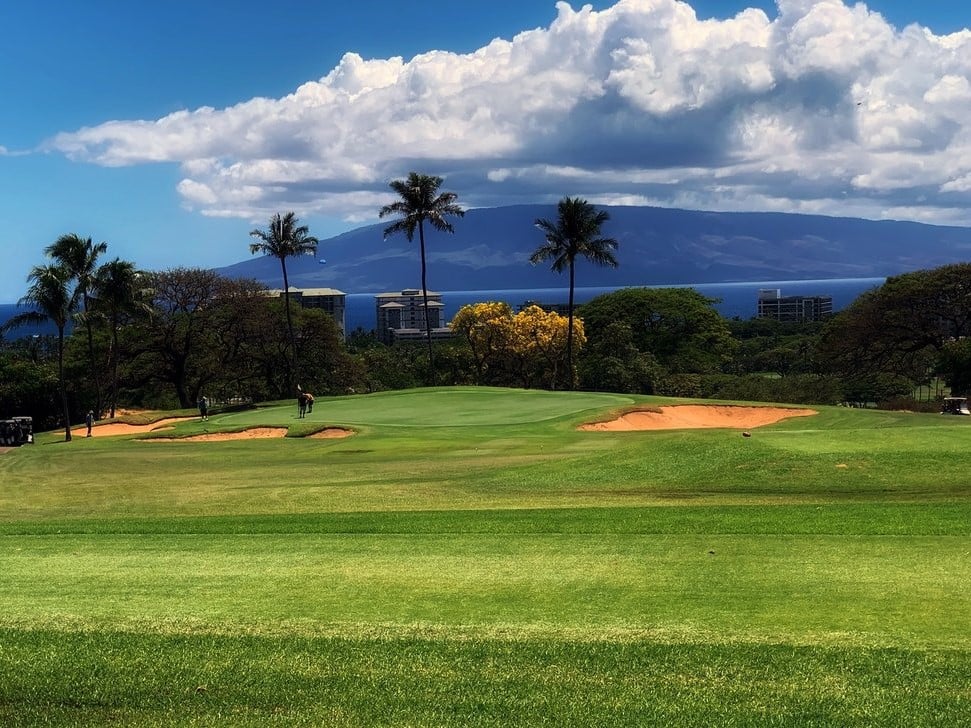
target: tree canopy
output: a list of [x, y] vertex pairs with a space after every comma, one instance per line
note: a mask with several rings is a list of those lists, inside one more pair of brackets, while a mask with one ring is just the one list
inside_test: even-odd
[[952, 378], [962, 380], [965, 376], [953, 366], [964, 359], [953, 343], [971, 335], [971, 263], [961, 263], [907, 273], [889, 278], [882, 286], [864, 294], [833, 318], [824, 330], [820, 347], [820, 354], [834, 371], [848, 375], [867, 373], [901, 376], [915, 383], [923, 382], [939, 365], [947, 364]]
[[688, 288], [628, 288], [600, 296], [581, 306], [579, 310], [589, 334], [591, 349], [603, 346], [603, 338], [617, 332], [611, 324], [620, 324], [629, 328], [630, 343], [639, 352], [650, 353], [660, 366], [669, 371], [704, 374], [718, 372], [730, 361], [735, 345], [726, 321], [713, 306], [716, 301]]

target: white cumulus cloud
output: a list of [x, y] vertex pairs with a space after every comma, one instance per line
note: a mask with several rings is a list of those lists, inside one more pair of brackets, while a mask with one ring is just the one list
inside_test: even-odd
[[186, 205], [208, 215], [261, 219], [280, 208], [366, 221], [388, 198], [387, 182], [412, 170], [441, 174], [465, 204], [479, 206], [554, 199], [577, 193], [596, 201], [633, 202], [712, 209], [783, 210], [971, 224], [971, 31], [939, 36], [915, 24], [898, 30], [861, 2], [850, 6], [839, 0], [779, 0], [776, 19], [752, 8], [726, 20], [700, 20], [690, 4], [676, 0], [620, 0], [601, 12], [560, 2], [548, 27], [526, 31], [463, 55], [435, 49], [412, 58], [365, 59], [350, 51], [325, 77], [304, 83], [282, 99], [254, 98], [230, 107], [183, 110], [155, 120], [114, 121], [57, 135], [45, 145], [74, 159], [112, 167], [169, 161], [180, 165], [183, 177], [177, 188]]

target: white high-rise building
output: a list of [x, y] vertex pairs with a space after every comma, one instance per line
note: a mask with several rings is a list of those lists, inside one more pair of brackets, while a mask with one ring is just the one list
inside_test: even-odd
[[[387, 344], [403, 340], [419, 340], [426, 336], [426, 317], [422, 289], [405, 289], [399, 292], [380, 293], [375, 296], [376, 306], [376, 334], [378, 339]], [[428, 321], [431, 327], [433, 339], [451, 338], [451, 331], [444, 322], [444, 306], [441, 293], [428, 291]]]

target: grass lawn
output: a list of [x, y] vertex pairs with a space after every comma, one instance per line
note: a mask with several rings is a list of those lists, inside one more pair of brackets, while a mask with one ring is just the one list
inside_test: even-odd
[[[475, 388], [447, 388], [318, 400], [310, 417], [298, 420], [292, 402], [179, 423], [167, 436], [260, 426], [290, 426], [290, 438], [217, 442], [150, 442], [150, 435], [80, 438], [65, 444], [58, 433], [39, 435], [37, 444], [0, 455], [0, 725], [705, 726], [971, 726], [971, 482], [967, 453], [971, 424], [964, 418], [832, 408], [740, 435], [738, 431], [578, 432], [575, 425], [635, 404], [671, 403], [656, 398]], [[329, 425], [353, 429], [355, 435], [335, 441], [297, 437]]]

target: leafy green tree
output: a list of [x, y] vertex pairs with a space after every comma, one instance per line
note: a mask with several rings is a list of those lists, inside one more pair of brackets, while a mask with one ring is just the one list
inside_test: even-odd
[[731, 361], [735, 346], [726, 321], [714, 308], [715, 301], [687, 288], [627, 288], [597, 297], [580, 307], [591, 349], [600, 351], [614, 330], [611, 324], [620, 323], [629, 327], [631, 344], [640, 352], [650, 353], [663, 370], [670, 374], [710, 374], [720, 372]]
[[581, 384], [584, 388], [600, 391], [631, 393], [654, 393], [657, 381], [661, 378], [661, 369], [651, 352], [641, 352], [635, 345], [630, 323], [615, 321], [607, 324], [606, 328], [597, 333], [579, 359], [578, 367]]
[[91, 316], [91, 302], [96, 283], [99, 256], [107, 251], [107, 242], [93, 243], [90, 237], [84, 238], [75, 233], [60, 236], [53, 244], [45, 248], [45, 254], [66, 270], [75, 282], [74, 295], [80, 300], [81, 316], [87, 334], [88, 374], [95, 386], [95, 401], [93, 408], [100, 414], [102, 408], [101, 385], [101, 373], [96, 361]]
[[447, 217], [464, 217], [464, 211], [457, 203], [457, 195], [452, 192], [438, 192], [444, 180], [440, 177], [411, 172], [405, 180], [392, 180], [390, 186], [399, 199], [381, 208], [378, 216], [382, 218], [394, 215], [401, 216], [384, 230], [384, 237], [403, 232], [410, 243], [414, 240], [414, 231], [418, 230], [420, 249], [421, 278], [427, 345], [430, 371], [434, 369], [430, 316], [428, 314], [426, 244], [424, 226], [426, 222], [439, 231], [453, 233], [454, 229]]
[[772, 378], [757, 374], [741, 375], [707, 375], [705, 384], [711, 386], [710, 391], [704, 392], [703, 396], [720, 399], [834, 405], [848, 398], [844, 391], [844, 383], [836, 377], [813, 374], [793, 374], [783, 377]]
[[558, 204], [558, 220], [536, 219], [535, 224], [545, 234], [545, 243], [535, 250], [529, 259], [534, 265], [550, 259], [552, 271], [561, 274], [565, 268], [569, 272], [569, 284], [567, 339], [566, 347], [568, 372], [573, 372], [575, 263], [578, 256], [601, 266], [617, 267], [618, 263], [614, 255], [617, 245], [616, 239], [601, 237], [601, 228], [610, 217], [606, 211], [598, 211], [584, 199], [565, 197]]
[[29, 286], [27, 291], [17, 304], [34, 309], [19, 314], [8, 321], [5, 328], [16, 328], [27, 323], [43, 323], [52, 322], [57, 329], [58, 383], [62, 407], [62, 414], [65, 430], [65, 441], [71, 441], [71, 423], [64, 369], [65, 330], [77, 308], [77, 297], [71, 287], [72, 275], [66, 267], [61, 265], [34, 266], [28, 277]]
[[35, 431], [45, 431], [56, 427], [61, 420], [57, 373], [55, 363], [33, 347], [34, 339], [24, 340], [0, 352], [0, 413], [7, 415], [24, 415], [32, 417]]
[[[296, 339], [302, 362], [300, 383], [304, 391], [310, 392], [318, 396], [344, 394], [358, 383], [360, 377], [357, 363], [347, 352], [343, 345], [341, 331], [332, 317], [323, 311], [296, 307], [293, 312]], [[262, 322], [260, 328], [252, 327], [238, 355], [232, 358], [249, 367], [250, 361], [260, 366], [265, 374], [272, 374], [272, 358], [265, 355], [268, 343], [271, 348], [279, 329], [279, 307], [272, 301], [253, 299], [252, 304], [254, 309], [261, 306], [269, 315], [256, 315], [253, 319]], [[292, 391], [277, 387], [275, 397], [292, 396]], [[235, 306], [223, 306], [223, 311], [231, 312]], [[230, 362], [226, 362], [226, 369], [230, 370]]]
[[296, 379], [299, 370], [289, 297], [289, 286], [286, 262], [287, 258], [315, 254], [319, 243], [318, 239], [310, 234], [308, 226], [299, 224], [295, 213], [291, 211], [283, 215], [275, 214], [271, 219], [267, 229], [253, 229], [249, 235], [257, 240], [249, 245], [251, 254], [271, 255], [280, 261], [283, 278], [283, 294], [290, 348], [292, 360], [289, 364], [291, 372], [290, 379]]
[[729, 367], [732, 373], [743, 375], [751, 373], [772, 373], [784, 376], [819, 373], [819, 365], [817, 351], [823, 322], [782, 322], [767, 318], [754, 318], [745, 321], [734, 319], [727, 322], [736, 344], [736, 349]]
[[[239, 396], [257, 399], [276, 399], [293, 396], [292, 382], [280, 361], [289, 349], [289, 335], [284, 324], [284, 308], [279, 298], [267, 296], [264, 284], [254, 280], [225, 278], [209, 270], [179, 268], [151, 274], [151, 314], [123, 331], [128, 346], [137, 351], [133, 364], [127, 368], [127, 381], [134, 385], [142, 402], [176, 400], [181, 407], [191, 407], [202, 393], [217, 400]], [[291, 315], [297, 354], [301, 360], [301, 387], [318, 395], [344, 393], [362, 378], [356, 363], [343, 349], [339, 327], [325, 312], [295, 307]]]
[[155, 380], [173, 387], [180, 407], [189, 408], [196, 402], [200, 391], [212, 379], [219, 353], [209, 325], [215, 311], [214, 307], [220, 276], [210, 270], [178, 268], [151, 274], [149, 285], [151, 292], [151, 312], [136, 334], [137, 340], [130, 343], [137, 346], [133, 374], [140, 385]]
[[417, 362], [413, 354], [414, 346], [397, 344], [390, 346], [380, 344], [361, 349], [354, 354], [363, 372], [361, 387], [360, 391], [373, 392], [388, 390], [404, 389], [418, 387], [422, 384]]
[[913, 384], [924, 381], [948, 343], [971, 335], [971, 263], [959, 263], [928, 270], [922, 270], [891, 277], [880, 287], [863, 294], [831, 320], [824, 329], [820, 344], [820, 355], [831, 370], [849, 377], [882, 374], [904, 377]]
[[953, 396], [966, 396], [971, 394], [971, 338], [962, 338], [946, 342], [939, 355], [936, 369], [950, 389]]

